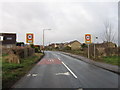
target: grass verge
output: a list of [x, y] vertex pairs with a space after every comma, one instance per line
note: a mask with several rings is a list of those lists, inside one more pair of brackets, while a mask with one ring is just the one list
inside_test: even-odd
[[2, 88], [9, 88], [18, 80], [28, 72], [35, 64], [43, 55], [42, 53], [35, 53], [35, 55], [29, 57], [21, 60], [21, 64], [17, 64], [4, 62], [4, 59], [6, 55], [2, 57], [2, 62], [3, 60], [2, 65]]
[[[120, 56], [105, 56], [107, 57], [102, 57], [94, 59], [95, 58], [90, 58], [93, 60], [99, 62], [101, 62], [114, 65], [120, 66]], [[62, 52], [72, 53], [70, 54], [80, 55], [86, 57], [88, 56], [86, 55], [85, 55], [83, 51], [78, 51], [80, 50], [76, 51], [68, 50], [69, 51], [64, 51]]]
[[109, 64], [116, 65], [120, 66], [120, 56], [105, 56], [107, 57], [102, 57], [102, 61], [104, 61], [104, 62]]

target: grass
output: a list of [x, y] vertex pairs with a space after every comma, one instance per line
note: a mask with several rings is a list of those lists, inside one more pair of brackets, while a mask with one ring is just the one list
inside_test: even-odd
[[3, 59], [2, 66], [2, 83], [3, 83], [2, 87], [5, 88], [9, 88], [18, 80], [28, 72], [35, 64], [38, 60], [43, 54], [39, 54], [41, 53], [37, 54], [36, 54], [27, 58], [21, 60], [21, 64], [17, 64], [4, 62], [4, 59], [6, 55], [4, 57], [3, 55], [2, 61]]
[[102, 61], [104, 61], [106, 63], [116, 65], [120, 66], [120, 56], [105, 56], [107, 57], [102, 57]]
[[[105, 56], [107, 57], [102, 57], [94, 59], [92, 56], [91, 59], [97, 61], [97, 62], [101, 62], [114, 65], [120, 66], [120, 56]], [[86, 56], [88, 55], [84, 54], [84, 51], [76, 50], [67, 50], [65, 51], [64, 49], [64, 52], [66, 52], [77, 55], [81, 55], [85, 57], [88, 57]]]

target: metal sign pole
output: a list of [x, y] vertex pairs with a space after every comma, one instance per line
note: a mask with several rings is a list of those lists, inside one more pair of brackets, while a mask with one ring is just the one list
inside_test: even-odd
[[94, 35], [94, 59], [95, 57], [95, 52], [96, 54], [95, 49], [95, 42], [96, 38], [95, 40], [96, 37]]
[[88, 45], [88, 59], [89, 57], [89, 43]]
[[94, 59], [96, 56], [96, 44], [95, 46], [96, 41], [98, 38], [99, 37], [95, 37], [94, 44]]
[[96, 53], [95, 50], [95, 42], [94, 44], [94, 59], [96, 54], [95, 53]]

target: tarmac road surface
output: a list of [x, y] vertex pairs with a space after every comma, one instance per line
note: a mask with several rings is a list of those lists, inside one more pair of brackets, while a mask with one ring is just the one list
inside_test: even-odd
[[33, 70], [30, 70], [28, 74], [27, 74], [22, 78], [14, 85], [13, 84], [13, 88], [118, 88], [118, 74], [108, 71], [98, 67], [82, 61], [69, 56], [63, 54], [59, 52], [47, 51], [45, 51], [45, 55], [43, 59], [38, 62], [32, 69]]

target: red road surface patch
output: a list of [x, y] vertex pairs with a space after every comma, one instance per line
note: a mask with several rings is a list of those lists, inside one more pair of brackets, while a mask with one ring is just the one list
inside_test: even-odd
[[42, 59], [40, 62], [39, 61], [37, 65], [46, 64], [62, 64], [62, 62], [58, 59], [49, 58], [51, 59], [44, 58], [46, 59]]

